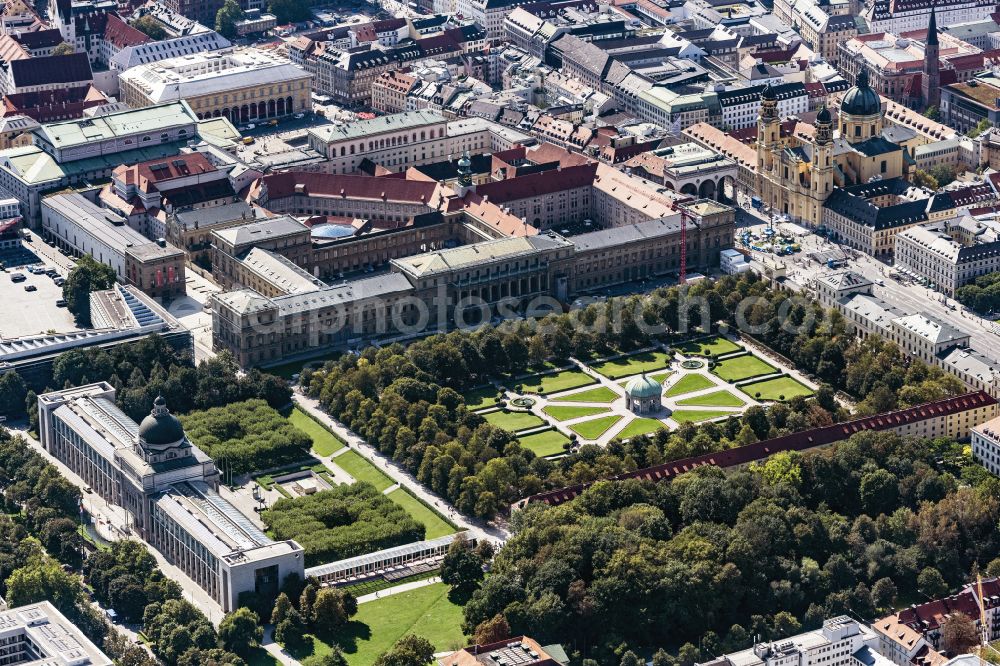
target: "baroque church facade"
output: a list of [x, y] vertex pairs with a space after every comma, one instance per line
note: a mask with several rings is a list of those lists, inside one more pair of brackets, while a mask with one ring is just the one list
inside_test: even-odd
[[841, 102], [836, 124], [830, 110], [824, 106], [817, 115], [811, 138], [796, 133], [782, 134], [782, 121], [777, 112], [777, 99], [770, 85], [762, 91], [756, 146], [756, 189], [763, 202], [773, 213], [787, 215], [790, 220], [815, 228], [822, 224], [823, 204], [836, 188], [906, 175], [907, 155], [902, 147], [883, 136], [883, 115], [880, 96], [871, 88], [867, 71], [863, 69], [857, 78], [857, 84], [846, 92]]

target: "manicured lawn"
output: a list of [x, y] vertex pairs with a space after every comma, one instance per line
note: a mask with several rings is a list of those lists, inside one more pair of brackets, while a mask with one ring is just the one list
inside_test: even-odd
[[606, 386], [602, 386], [591, 389], [550, 399], [555, 402], [581, 402], [604, 403], [610, 403], [622, 396]]
[[505, 412], [501, 410], [492, 412], [483, 415], [486, 421], [493, 425], [509, 431], [514, 432], [544, 425], [545, 422], [539, 417], [527, 412]]
[[[395, 641], [407, 634], [415, 634], [429, 640], [434, 646], [435, 651], [445, 651], [465, 643], [460, 627], [463, 619], [462, 607], [451, 602], [448, 597], [448, 585], [439, 583], [362, 604], [353, 619], [333, 636], [333, 641], [342, 647], [350, 666], [371, 666], [380, 654], [390, 648]], [[321, 656], [331, 649], [325, 644], [316, 640], [314, 653]]]
[[725, 381], [739, 381], [776, 372], [776, 368], [766, 362], [751, 354], [747, 354], [720, 361], [711, 371]]
[[661, 369], [669, 365], [671, 356], [662, 351], [647, 352], [594, 364], [590, 366], [595, 371], [611, 379], [615, 379], [626, 376]]
[[658, 430], [667, 428], [666, 424], [656, 419], [648, 418], [635, 418], [617, 435], [622, 439], [627, 439], [638, 436], [655, 432]]
[[393, 485], [393, 481], [380, 470], [355, 451], [351, 450], [334, 458], [332, 462], [357, 480], [368, 482], [381, 491]]
[[758, 382], [754, 382], [738, 387], [749, 396], [757, 398], [760, 393], [758, 400], [788, 400], [797, 396], [813, 396], [813, 391], [790, 376], [783, 376]]
[[527, 393], [546, 394], [558, 392], [593, 384], [597, 381], [580, 370], [568, 370], [553, 374], [531, 376], [519, 381], [523, 386], [523, 390]]
[[729, 391], [723, 390], [719, 391], [688, 398], [676, 401], [678, 405], [691, 406], [728, 407], [740, 407], [747, 403]]
[[570, 440], [559, 431], [554, 429], [518, 438], [523, 447], [532, 451], [538, 456], [543, 457], [563, 453], [564, 451], [563, 444]]
[[720, 355], [737, 351], [742, 348], [724, 337], [716, 336], [714, 337], [688, 342], [678, 346], [678, 348], [683, 354], [690, 355], [707, 356]]
[[456, 530], [437, 513], [403, 489], [399, 488], [389, 493], [387, 497], [401, 506], [416, 520], [426, 527], [425, 539], [428, 540], [454, 533]]
[[664, 394], [667, 397], [671, 397], [709, 388], [716, 385], [710, 379], [700, 374], [687, 374], [679, 379], [675, 384], [667, 389]]
[[551, 405], [543, 408], [543, 412], [557, 421], [563, 421], [604, 413], [610, 411], [608, 408], [600, 407], [572, 406], [559, 406]]
[[569, 427], [582, 438], [588, 440], [594, 440], [600, 437], [606, 431], [623, 417], [616, 415], [610, 415], [581, 422]]
[[679, 347], [681, 352], [688, 355], [706, 356], [716, 356], [741, 351], [742, 347], [726, 338], [719, 336], [712, 337], [685, 343]]
[[683, 410], [677, 409], [672, 414], [672, 418], [679, 423], [690, 422], [698, 422], [712, 419], [731, 414], [733, 412], [728, 412], [713, 410]]
[[313, 440], [312, 449], [317, 455], [328, 456], [345, 447], [344, 442], [296, 406], [288, 418], [291, 423], [310, 436]]
[[468, 409], [472, 411], [494, 406], [496, 397], [498, 390], [495, 386], [489, 385], [487, 386], [469, 390], [462, 394]]

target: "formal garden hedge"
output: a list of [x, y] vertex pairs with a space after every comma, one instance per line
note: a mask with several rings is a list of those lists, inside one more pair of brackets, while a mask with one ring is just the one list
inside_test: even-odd
[[293, 425], [280, 413], [261, 399], [252, 399], [220, 407], [197, 411], [180, 417], [186, 432], [191, 440], [214, 459], [218, 465], [228, 473], [237, 475], [293, 463], [307, 457], [312, 443], [311, 437]]
[[425, 529], [423, 525], [415, 521], [404, 508], [387, 497], [370, 484], [359, 482], [351, 485], [339, 486], [307, 496], [280, 500], [260, 515], [273, 536], [280, 539], [295, 539], [305, 550], [307, 567], [326, 563], [424, 539]]

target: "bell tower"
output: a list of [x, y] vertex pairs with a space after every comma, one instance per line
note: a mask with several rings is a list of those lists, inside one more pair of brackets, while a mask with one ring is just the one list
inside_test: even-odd
[[776, 152], [779, 148], [780, 140], [780, 120], [777, 109], [777, 98], [771, 85], [767, 84], [761, 92], [761, 102], [758, 121], [757, 152], [757, 179], [758, 193], [762, 188], [764, 173], [772, 171], [775, 167], [774, 161]]
[[815, 124], [814, 147], [813, 153], [811, 198], [814, 199], [813, 206], [814, 224], [818, 225], [823, 203], [832, 191], [834, 170], [833, 157], [833, 126], [831, 113], [828, 108], [824, 105], [817, 115]]
[[921, 82], [922, 102], [925, 108], [933, 106], [937, 107], [940, 103], [940, 77], [939, 44], [935, 7], [933, 4], [925, 41], [924, 60]]

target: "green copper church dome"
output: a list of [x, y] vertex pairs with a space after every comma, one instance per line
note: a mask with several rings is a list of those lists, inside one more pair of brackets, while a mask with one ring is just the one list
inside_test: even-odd
[[660, 383], [644, 375], [642, 375], [629, 381], [625, 388], [626, 395], [632, 398], [647, 398], [660, 397], [662, 393], [662, 387]]

